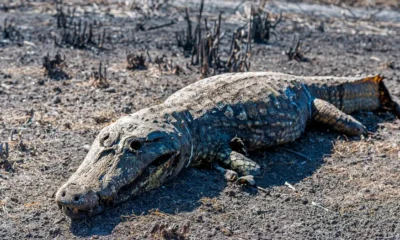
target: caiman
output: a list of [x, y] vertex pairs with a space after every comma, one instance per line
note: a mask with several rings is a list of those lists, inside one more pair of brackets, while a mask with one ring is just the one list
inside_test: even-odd
[[162, 103], [121, 118], [103, 129], [95, 139], [86, 157], [77, 170], [59, 190], [56, 195], [56, 202], [67, 216], [77, 219], [99, 213], [112, 203], [119, 203], [139, 194], [158, 187], [174, 178], [187, 166], [199, 166], [207, 164], [222, 172], [227, 180], [254, 183], [252, 177], [260, 172], [260, 166], [254, 161], [248, 158], [246, 152], [290, 142], [298, 138], [310, 122], [318, 122], [346, 135], [361, 135], [367, 132], [365, 126], [348, 114], [360, 110], [370, 111], [379, 110], [391, 111], [400, 118], [400, 107], [391, 97], [381, 76], [361, 78], [328, 76], [322, 77], [298, 76], [272, 72], [249, 72], [245, 73], [232, 73], [215, 76], [198, 81], [176, 92]]

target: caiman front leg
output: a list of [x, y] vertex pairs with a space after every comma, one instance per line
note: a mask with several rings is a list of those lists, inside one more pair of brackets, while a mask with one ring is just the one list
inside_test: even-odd
[[[260, 174], [260, 166], [255, 162], [242, 154], [231, 149], [227, 148], [219, 154], [218, 159], [219, 162], [231, 169], [227, 169], [220, 167], [218, 163], [215, 163], [214, 167], [218, 171], [222, 173], [227, 181], [236, 181], [236, 183], [242, 184], [246, 183], [252, 186], [256, 185], [253, 176]], [[239, 174], [242, 177], [238, 177]]]
[[316, 121], [327, 125], [339, 132], [349, 135], [353, 135], [355, 136], [367, 133], [366, 127], [361, 123], [352, 117], [353, 116], [348, 115], [337, 108], [333, 105], [321, 99], [314, 99], [312, 103], [312, 119]]

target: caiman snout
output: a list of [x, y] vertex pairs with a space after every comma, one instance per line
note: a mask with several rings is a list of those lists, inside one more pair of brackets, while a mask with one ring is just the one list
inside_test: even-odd
[[59, 189], [56, 195], [56, 201], [58, 205], [66, 215], [74, 219], [78, 219], [86, 217], [87, 215], [91, 215], [94, 211], [98, 211], [99, 196], [92, 190], [89, 190], [75, 183], [67, 183]]

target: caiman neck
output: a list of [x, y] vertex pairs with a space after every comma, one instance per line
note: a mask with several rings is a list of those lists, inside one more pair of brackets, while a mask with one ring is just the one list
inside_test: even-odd
[[312, 96], [316, 98], [322, 99], [329, 102], [334, 105], [341, 110], [346, 113], [351, 113], [355, 111], [359, 111], [363, 110], [370, 111], [376, 110], [381, 107], [380, 96], [380, 83], [382, 80], [379, 76], [375, 76], [377, 77], [365, 78], [360, 80], [340, 82], [336, 82], [314, 83], [309, 85], [308, 88]]
[[186, 166], [189, 166], [195, 158], [196, 146], [196, 137], [194, 127], [194, 122], [192, 116], [188, 110], [182, 110], [180, 111], [168, 111], [168, 113], [164, 114], [165, 120], [167, 122], [175, 127], [179, 133], [179, 136], [181, 144], [181, 154], [187, 159]]
[[195, 153], [196, 149], [196, 137], [194, 133], [194, 124], [192, 116], [188, 110], [175, 108], [163, 104], [159, 104], [139, 111], [133, 114], [132, 113], [132, 117], [138, 118], [142, 121], [148, 122], [156, 125], [162, 128], [171, 128], [176, 134], [181, 144], [181, 156], [187, 158], [187, 165], [189, 165], [194, 158]]

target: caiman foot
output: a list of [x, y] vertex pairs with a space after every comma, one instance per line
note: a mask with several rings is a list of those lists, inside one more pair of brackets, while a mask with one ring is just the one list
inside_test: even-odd
[[253, 175], [247, 175], [240, 177], [238, 177], [238, 173], [232, 170], [226, 169], [221, 167], [217, 164], [215, 162], [214, 167], [214, 169], [223, 174], [226, 181], [230, 182], [234, 182], [239, 185], [243, 185], [256, 186], [256, 183]]
[[243, 155], [244, 154], [234, 151], [230, 148], [226, 148], [219, 156], [219, 162], [225, 166], [233, 170], [226, 169], [218, 165], [218, 163], [214, 163], [214, 167], [218, 172], [222, 173], [227, 181], [234, 182], [234, 181], [238, 184], [243, 184], [255, 187], [256, 185], [254, 178], [254, 175], [260, 174], [260, 167], [257, 163]]
[[238, 179], [238, 175], [237, 172], [236, 172], [232, 170], [226, 170], [225, 174], [224, 175], [225, 180], [232, 182]]
[[222, 174], [223, 174], [226, 181], [233, 182], [237, 180], [238, 178], [238, 173], [232, 170], [226, 169], [221, 167], [216, 163], [214, 163], [214, 169], [215, 169]]

